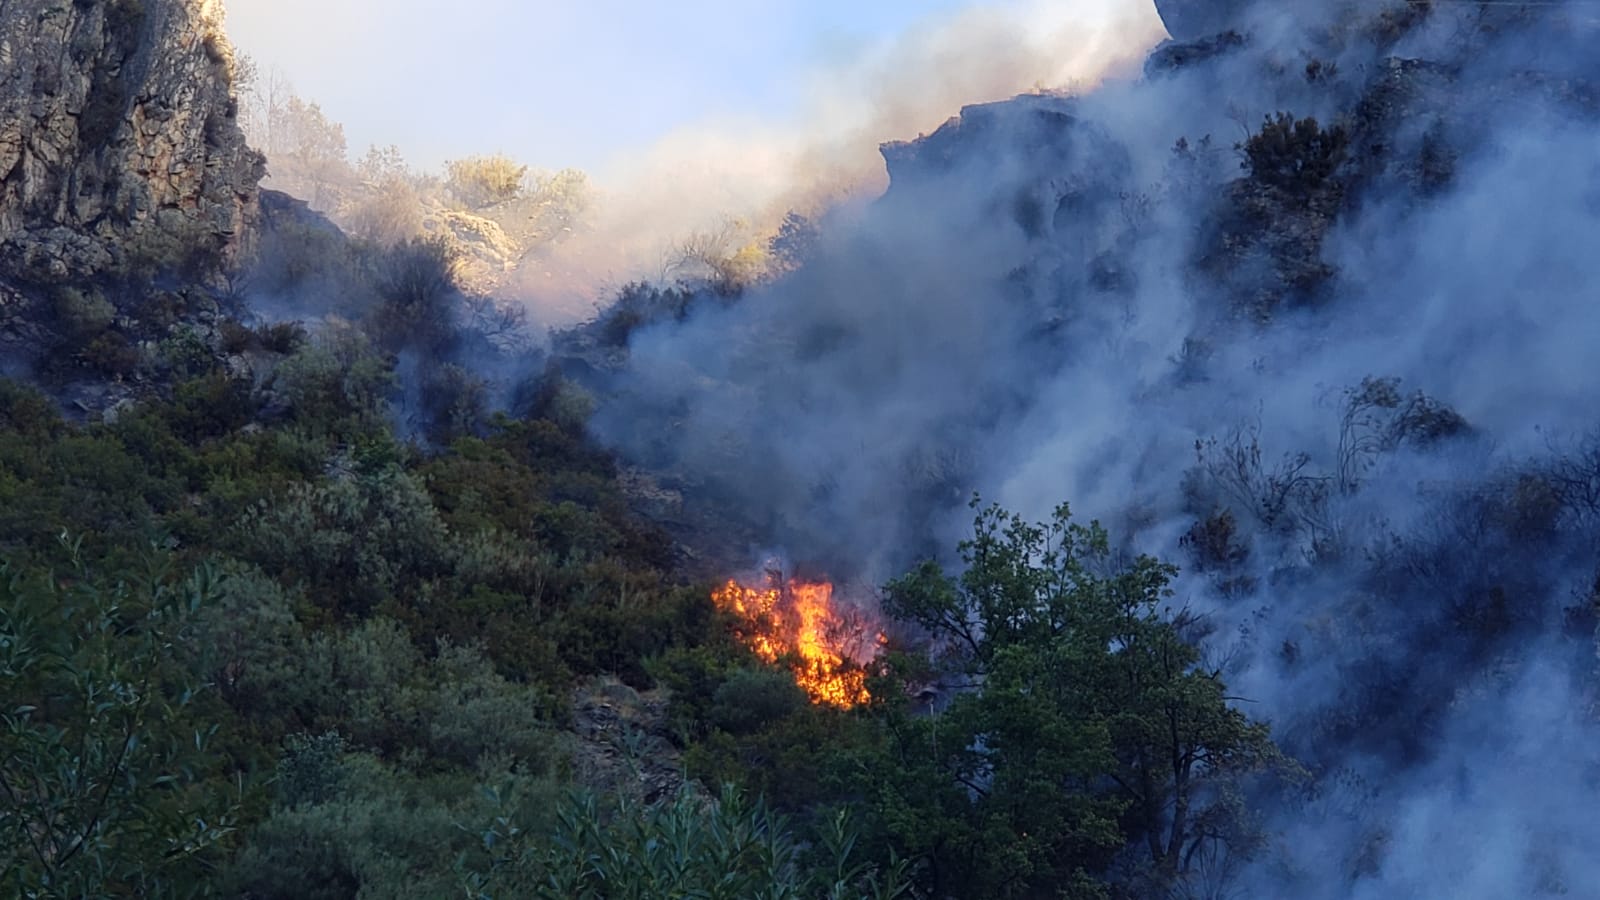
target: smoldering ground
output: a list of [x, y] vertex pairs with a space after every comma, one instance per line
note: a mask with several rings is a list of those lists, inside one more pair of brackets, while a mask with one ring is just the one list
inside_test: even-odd
[[[1595, 883], [1588, 798], [1594, 785], [1596, 521], [1593, 347], [1600, 316], [1590, 298], [1600, 267], [1589, 245], [1600, 226], [1596, 62], [1585, 49], [1595, 27], [1578, 4], [1350, 3], [1315, 21], [1274, 13], [1240, 40], [1156, 51], [1143, 80], [968, 111], [961, 122], [914, 147], [890, 150], [892, 187], [860, 217], [830, 223], [806, 267], [779, 283], [634, 332], [628, 362], [594, 424], [598, 435], [645, 465], [690, 476], [742, 505], [789, 552], [884, 578], [955, 540], [973, 490], [1036, 518], [1060, 500], [1111, 525], [1128, 547], [1184, 564], [1174, 603], [1204, 614], [1206, 659], [1312, 774], [1307, 784], [1270, 795], [1263, 848], [1195, 865], [1189, 885], [1196, 896], [1554, 896]], [[1241, 145], [1280, 109], [1321, 123], [1300, 133], [1337, 163], [1328, 173], [1241, 168]]]

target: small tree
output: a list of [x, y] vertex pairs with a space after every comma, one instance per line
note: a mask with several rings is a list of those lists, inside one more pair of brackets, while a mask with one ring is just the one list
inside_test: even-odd
[[[1099, 524], [1077, 525], [1063, 505], [1047, 523], [1031, 524], [994, 506], [977, 513], [974, 537], [959, 546], [966, 571], [952, 578], [931, 562], [888, 586], [888, 610], [925, 628], [935, 637], [944, 667], [975, 684], [939, 718], [932, 767], [959, 786], [960, 801], [945, 809], [959, 821], [943, 827], [991, 879], [958, 890], [1028, 895], [1030, 885], [1079, 885], [1068, 896], [1098, 896], [1090, 876], [1104, 869], [1126, 840], [1144, 848], [1145, 869], [1162, 885], [1183, 880], [1201, 860], [1224, 852], [1248, 852], [1254, 839], [1238, 791], [1244, 775], [1286, 765], [1262, 726], [1229, 706], [1219, 674], [1200, 667], [1198, 651], [1181, 637], [1186, 617], [1166, 608], [1175, 568], [1148, 557], [1119, 562]], [[927, 830], [931, 816], [922, 815], [915, 827]]]
[[373, 314], [373, 331], [380, 345], [391, 351], [414, 349], [427, 354], [430, 359], [446, 357], [459, 339], [461, 309], [460, 296], [455, 283], [459, 260], [456, 252], [446, 241], [439, 239], [411, 239], [391, 247], [380, 260], [375, 280], [380, 302]]
[[524, 180], [529, 168], [500, 153], [487, 156], [476, 156], [446, 163], [446, 188], [461, 205], [470, 210], [476, 210], [517, 199], [523, 192]]

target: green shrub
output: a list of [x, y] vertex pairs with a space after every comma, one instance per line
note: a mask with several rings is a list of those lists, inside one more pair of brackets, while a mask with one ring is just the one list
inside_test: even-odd
[[430, 359], [443, 358], [459, 339], [459, 294], [455, 282], [459, 259], [447, 241], [435, 239], [414, 239], [395, 245], [380, 257], [374, 279], [380, 301], [371, 316], [370, 330], [379, 345], [392, 352], [409, 349], [423, 353]]
[[271, 388], [286, 401], [296, 423], [305, 426], [312, 433], [350, 439], [358, 435], [386, 430], [386, 403], [398, 384], [388, 361], [379, 356], [363, 334], [349, 327], [331, 327], [279, 364], [274, 371]]
[[192, 883], [231, 829], [230, 810], [196, 787], [214, 761], [207, 749], [208, 730], [187, 718], [200, 686], [186, 683], [177, 651], [189, 638], [193, 613], [211, 598], [215, 584], [205, 569], [184, 580], [172, 577], [155, 557], [140, 578], [107, 586], [84, 567], [77, 544], [66, 548], [76, 567], [74, 582], [66, 586], [54, 577], [32, 578], [0, 565], [0, 695], [6, 698], [0, 717], [0, 836], [0, 888], [9, 896], [104, 896], [113, 891], [133, 896], [164, 896]]
[[736, 736], [754, 733], [771, 723], [805, 709], [807, 698], [790, 673], [777, 669], [737, 669], [715, 692], [709, 717], [712, 724]]
[[577, 794], [558, 808], [556, 826], [548, 836], [521, 828], [508, 816], [488, 820], [481, 828], [482, 855], [459, 866], [467, 897], [520, 896], [557, 900], [624, 897], [793, 898], [855, 898], [885, 900], [909, 895], [909, 866], [895, 858], [880, 866], [860, 858], [856, 828], [842, 812], [826, 820], [814, 854], [802, 853], [803, 838], [788, 821], [760, 800], [752, 801], [730, 786], [713, 800], [686, 786], [674, 798], [643, 807], [625, 802], [613, 809], [592, 795]]
[[294, 354], [306, 344], [308, 336], [305, 326], [298, 321], [265, 323], [257, 327], [255, 332], [257, 340], [262, 348], [269, 352], [282, 355]]
[[[544, 780], [509, 770], [489, 770], [479, 777], [418, 777], [394, 770], [369, 754], [345, 753], [337, 764], [338, 789], [321, 801], [277, 806], [252, 834], [218, 885], [225, 896], [328, 898], [334, 900], [355, 897], [430, 898], [460, 895], [458, 867], [485, 865], [477, 828], [462, 827], [496, 815], [516, 827], [547, 832], [556, 793]], [[483, 783], [496, 785], [496, 791], [485, 791]]]
[[292, 485], [281, 499], [260, 505], [243, 517], [239, 527], [241, 548], [250, 560], [289, 577], [304, 579], [316, 602], [339, 617], [366, 615], [401, 590], [415, 590], [421, 581], [447, 573], [451, 554], [448, 531], [421, 485], [397, 466], [321, 483]]
[[0, 429], [39, 439], [46, 439], [61, 433], [64, 425], [55, 405], [50, 399], [31, 386], [8, 378], [0, 378]]
[[345, 773], [342, 767], [342, 758], [346, 750], [344, 740], [337, 732], [329, 731], [318, 735], [292, 734], [286, 740], [286, 750], [278, 763], [274, 785], [278, 804], [291, 808], [298, 806], [328, 802], [337, 796], [344, 780]]

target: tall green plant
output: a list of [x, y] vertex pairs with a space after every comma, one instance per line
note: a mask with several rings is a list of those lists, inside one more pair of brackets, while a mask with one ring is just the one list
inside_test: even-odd
[[977, 512], [973, 537], [959, 545], [965, 571], [953, 578], [931, 562], [888, 586], [886, 608], [932, 633], [944, 667], [972, 685], [936, 717], [890, 719], [890, 757], [879, 761], [878, 806], [891, 834], [910, 850], [956, 862], [954, 882], [935, 886], [938, 890], [1029, 897], [1046, 884], [1067, 896], [1103, 896], [1099, 881], [1114, 864], [1126, 865], [1125, 844], [1142, 848], [1136, 878], [1167, 886], [1185, 878], [1198, 862], [1249, 853], [1256, 838], [1242, 800], [1241, 781], [1254, 772], [1294, 770], [1271, 743], [1267, 728], [1230, 706], [1219, 673], [1202, 667], [1198, 650], [1183, 638], [1190, 617], [1170, 605], [1175, 568], [1148, 557], [1120, 558], [1099, 524], [1074, 524], [1065, 504], [1045, 523], [1032, 523], [992, 505]]
[[216, 580], [204, 566], [185, 579], [174, 578], [164, 557], [156, 556], [137, 577], [105, 585], [83, 566], [76, 543], [67, 543], [71, 573], [24, 575], [0, 564], [0, 749], [0, 894], [33, 897], [162, 896], [190, 893], [207, 854], [232, 830], [230, 809], [209, 812], [207, 798], [194, 787], [203, 774], [209, 729], [192, 727], [186, 713], [197, 689], [185, 680], [178, 656], [195, 612], [213, 595]]

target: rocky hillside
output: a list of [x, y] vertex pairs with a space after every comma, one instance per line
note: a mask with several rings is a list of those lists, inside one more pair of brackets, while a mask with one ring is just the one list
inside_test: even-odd
[[201, 269], [212, 270], [242, 249], [255, 209], [261, 163], [236, 124], [237, 105], [231, 91], [232, 52], [221, 29], [221, 0], [10, 0], [0, 7], [0, 297], [14, 304], [19, 283], [85, 281], [180, 252], [192, 256]]

